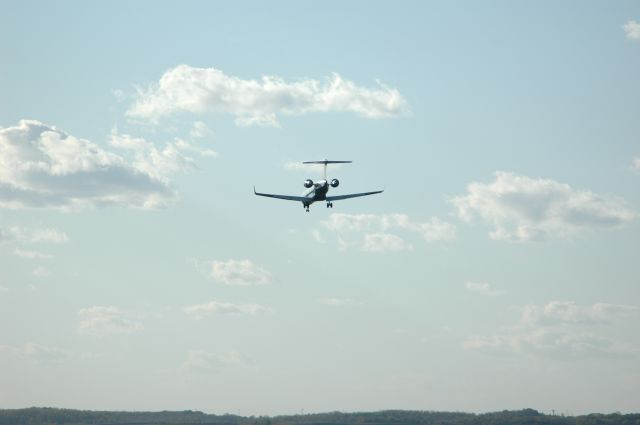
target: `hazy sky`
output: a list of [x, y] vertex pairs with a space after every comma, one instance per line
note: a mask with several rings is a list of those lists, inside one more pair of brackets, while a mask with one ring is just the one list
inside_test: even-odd
[[[214, 413], [269, 414], [342, 410], [406, 409], [484, 411], [527, 408], [568, 413], [638, 411], [640, 396], [640, 7], [638, 1], [344, 2], [38, 2], [9, 0], [0, 9], [0, 408], [48, 406], [88, 409], [164, 410], [197, 409]], [[300, 195], [305, 178], [319, 178], [319, 169], [299, 166], [297, 162], [324, 158], [355, 161], [328, 171], [342, 182], [334, 194], [385, 188], [383, 195], [313, 206], [307, 214], [299, 203], [254, 197], [253, 190]]]

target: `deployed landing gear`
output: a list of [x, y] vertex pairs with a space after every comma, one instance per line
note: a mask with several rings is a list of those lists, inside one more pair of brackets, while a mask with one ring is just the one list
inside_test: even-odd
[[333, 203], [331, 202], [327, 202], [327, 208], [333, 208]]
[[303, 205], [305, 209], [306, 212], [309, 212], [309, 205]]

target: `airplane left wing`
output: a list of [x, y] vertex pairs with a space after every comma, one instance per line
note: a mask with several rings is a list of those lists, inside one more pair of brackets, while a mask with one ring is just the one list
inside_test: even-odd
[[309, 198], [301, 196], [296, 196], [282, 195], [274, 194], [262, 193], [256, 192], [255, 187], [254, 188], [254, 194], [260, 196], [269, 197], [279, 199], [295, 201], [302, 202], [309, 202]]
[[352, 198], [378, 194], [383, 192], [383, 190], [379, 190], [381, 191], [376, 191], [360, 193], [342, 195], [332, 196], [327, 196], [326, 199], [327, 202], [331, 202], [336, 200], [340, 200]]

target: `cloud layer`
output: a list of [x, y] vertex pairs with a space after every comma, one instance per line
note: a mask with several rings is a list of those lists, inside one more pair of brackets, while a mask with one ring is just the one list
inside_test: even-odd
[[208, 114], [223, 113], [235, 116], [235, 123], [240, 126], [278, 126], [277, 115], [299, 115], [311, 112], [352, 112], [367, 118], [379, 118], [396, 116], [408, 111], [407, 103], [397, 90], [378, 83], [378, 87], [371, 89], [358, 86], [334, 73], [323, 81], [308, 79], [288, 82], [278, 76], [264, 76], [259, 80], [246, 80], [238, 77], [227, 75], [222, 71], [214, 68], [197, 68], [186, 65], [180, 65], [165, 72], [157, 83], [144, 90], [138, 90], [137, 99], [126, 113], [129, 117], [156, 121], [161, 118], [183, 112], [198, 114]]
[[270, 272], [247, 259], [243, 260], [237, 260], [232, 259], [224, 261], [211, 261], [211, 268], [209, 276], [217, 281], [229, 286], [248, 286], [268, 284], [272, 282], [272, 277]]
[[36, 243], [40, 243], [44, 242], [51, 243], [67, 243], [69, 239], [66, 233], [50, 228], [28, 228], [17, 226], [12, 226], [8, 228], [0, 228], [0, 243], [5, 242]]
[[80, 320], [78, 326], [78, 331], [82, 334], [97, 336], [104, 336], [112, 334], [130, 334], [142, 331], [144, 327], [141, 323], [127, 317], [117, 307], [111, 306], [94, 306], [87, 308], [81, 309], [78, 314]]
[[469, 222], [475, 215], [495, 227], [489, 236], [493, 239], [519, 241], [542, 239], [554, 236], [567, 237], [579, 231], [588, 229], [617, 227], [628, 223], [635, 218], [635, 213], [629, 209], [622, 200], [601, 196], [589, 191], [576, 190], [567, 185], [548, 179], [535, 179], [506, 172], [496, 172], [494, 181], [488, 184], [476, 182], [469, 184], [466, 195], [453, 198], [449, 201], [456, 207], [459, 218]]
[[570, 356], [615, 355], [640, 355], [640, 348], [625, 341], [614, 340], [609, 337], [610, 330], [628, 321], [640, 319], [640, 308], [636, 306], [599, 303], [588, 306], [582, 306], [570, 301], [552, 301], [543, 306], [529, 305], [522, 308], [520, 321], [516, 325], [508, 327], [502, 332], [491, 336], [473, 336], [464, 343], [465, 348], [500, 353]]
[[[381, 215], [367, 214], [350, 214], [332, 213], [328, 220], [321, 223], [328, 229], [337, 233], [341, 248], [355, 246], [362, 250], [372, 252], [394, 252], [413, 250], [413, 245], [395, 232], [400, 232], [420, 235], [425, 241], [430, 242], [455, 239], [455, 226], [433, 216], [429, 221], [421, 223], [412, 221], [407, 214], [385, 214]], [[321, 241], [321, 235], [316, 232], [314, 236], [316, 240]]]
[[104, 150], [90, 141], [72, 136], [57, 128], [32, 120], [21, 120], [17, 126], [0, 129], [0, 208], [39, 208], [46, 207], [64, 209], [108, 205], [122, 205], [145, 208], [157, 207], [174, 198], [174, 194], [165, 181], [158, 179], [156, 174], [129, 164], [120, 156]]

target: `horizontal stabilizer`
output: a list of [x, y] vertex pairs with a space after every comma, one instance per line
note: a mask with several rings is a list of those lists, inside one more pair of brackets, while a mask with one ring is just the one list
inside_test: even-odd
[[304, 161], [303, 164], [324, 164], [324, 165], [328, 164], [347, 163], [352, 163], [352, 161], [348, 161], [328, 160], [321, 160], [319, 161]]

